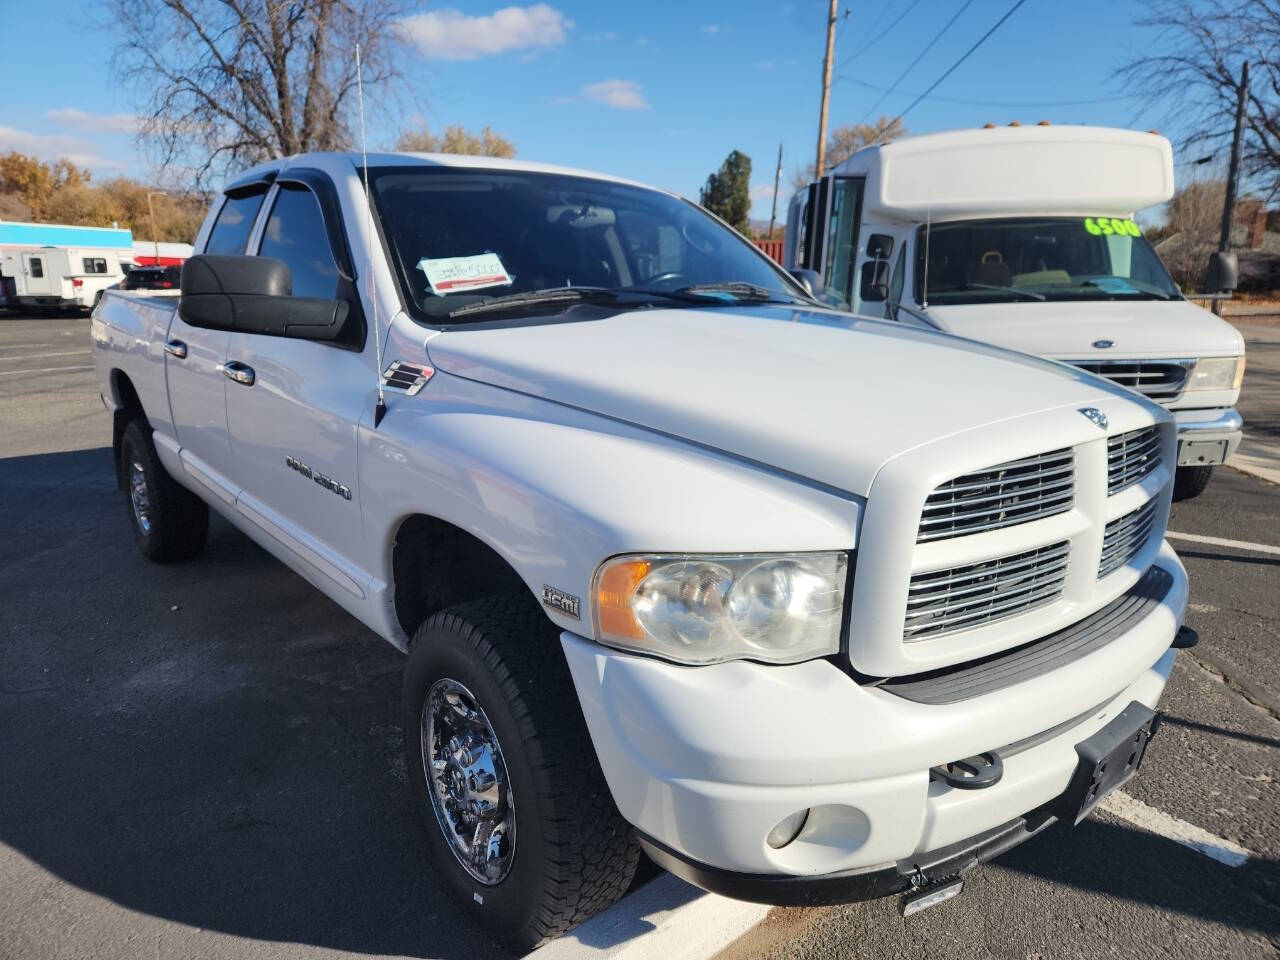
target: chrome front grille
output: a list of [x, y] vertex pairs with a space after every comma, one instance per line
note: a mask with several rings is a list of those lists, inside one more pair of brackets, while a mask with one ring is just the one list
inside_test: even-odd
[[1108, 494], [1112, 495], [1140, 481], [1159, 466], [1161, 456], [1159, 431], [1156, 425], [1108, 437]]
[[1100, 579], [1119, 569], [1132, 560], [1146, 544], [1150, 536], [1155, 516], [1157, 501], [1152, 499], [1138, 509], [1106, 524], [1098, 573]]
[[1019, 524], [1065, 512], [1071, 508], [1074, 496], [1074, 453], [1070, 447], [1011, 461], [958, 477], [937, 487], [925, 500], [916, 542], [924, 542], [960, 536]]
[[1073, 365], [1155, 399], [1173, 399], [1181, 393], [1189, 374], [1191, 361], [1166, 360], [1162, 361], [1116, 361], [1081, 360], [1071, 361]]
[[1070, 549], [1067, 540], [992, 560], [918, 574], [911, 578], [902, 639], [908, 642], [973, 628], [1017, 616], [1053, 601], [1062, 594]]

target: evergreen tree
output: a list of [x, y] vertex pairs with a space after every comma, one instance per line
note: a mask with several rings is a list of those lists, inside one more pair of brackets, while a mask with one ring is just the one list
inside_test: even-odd
[[751, 161], [749, 157], [735, 149], [727, 157], [717, 172], [710, 175], [700, 194], [699, 202], [706, 209], [721, 218], [745, 236], [751, 236], [749, 219], [751, 203], [750, 192]]

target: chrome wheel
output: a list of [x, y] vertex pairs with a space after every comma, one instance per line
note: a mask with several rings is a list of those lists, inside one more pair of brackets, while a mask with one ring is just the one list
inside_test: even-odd
[[149, 490], [143, 466], [140, 462], [133, 460], [130, 465], [129, 488], [130, 498], [135, 519], [141, 532], [145, 535], [150, 533], [152, 523]]
[[443, 678], [432, 685], [423, 704], [421, 716], [422, 757], [434, 814], [450, 848], [467, 873], [481, 884], [492, 885], [504, 879], [512, 866], [515, 840], [515, 815], [506, 766], [494, 730], [471, 692], [459, 682]]

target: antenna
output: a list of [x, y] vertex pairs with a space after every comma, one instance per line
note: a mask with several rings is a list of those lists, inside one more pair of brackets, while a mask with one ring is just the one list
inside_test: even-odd
[[925, 252], [922, 285], [922, 307], [927, 310], [928, 306], [928, 281], [929, 259], [929, 248], [931, 232], [931, 193], [927, 201], [925, 233]]
[[362, 67], [360, 46], [357, 42], [355, 46], [359, 110], [363, 181], [366, 203], [367, 258], [369, 297], [372, 304], [372, 324], [375, 342], [377, 400], [375, 406], [374, 429], [378, 427], [386, 412], [386, 407], [383, 389], [383, 375], [381, 333], [378, 318], [378, 300], [374, 280], [373, 235], [373, 222], [367, 158], [367, 146], [362, 79]]

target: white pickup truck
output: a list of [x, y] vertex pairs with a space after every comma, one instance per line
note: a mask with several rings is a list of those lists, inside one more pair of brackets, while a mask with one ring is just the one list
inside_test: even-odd
[[[1133, 212], [1169, 201], [1175, 185], [1170, 141], [1154, 133], [1081, 126], [988, 127], [913, 137], [860, 150], [830, 174], [796, 194], [789, 207], [785, 266], [802, 272], [821, 298], [850, 310], [951, 333], [1073, 364], [1142, 393], [1173, 411], [1179, 436], [1174, 499], [1191, 498], [1204, 490], [1215, 466], [1226, 461], [1242, 440], [1242, 418], [1235, 408], [1244, 371], [1244, 340], [1234, 327], [1183, 297], [1133, 217]], [[1228, 270], [1210, 271], [1222, 286], [1234, 286]]]
[[199, 553], [212, 507], [406, 655], [402, 713], [407, 770], [436, 874], [490, 930], [525, 948], [575, 925], [626, 891], [642, 848], [662, 866], [709, 889], [768, 903], [818, 905], [914, 890], [913, 908], [955, 893], [958, 874], [1058, 820], [1076, 822], [1140, 763], [1177, 647], [1189, 644], [1186, 573], [1163, 537], [1173, 484], [1175, 431], [1164, 408], [1101, 378], [994, 347], [823, 308], [732, 230], [681, 198], [616, 179], [530, 164], [465, 158], [310, 154], [253, 169], [215, 201], [183, 273], [180, 300], [110, 291], [92, 317], [94, 353], [133, 533], [145, 556], [163, 563]]

